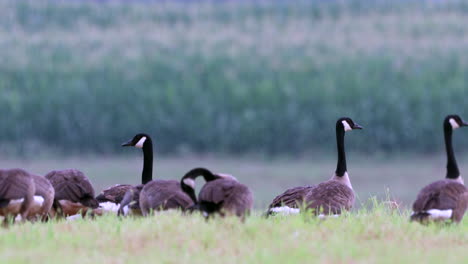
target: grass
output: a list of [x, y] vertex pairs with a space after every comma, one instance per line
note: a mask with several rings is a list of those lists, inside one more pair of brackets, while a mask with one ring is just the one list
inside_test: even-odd
[[[354, 209], [340, 218], [322, 221], [306, 215], [265, 219], [260, 216], [272, 198], [289, 187], [305, 184], [312, 184], [329, 178], [334, 169], [334, 155], [328, 158], [311, 154], [309, 158], [267, 160], [258, 157], [240, 158], [214, 157], [156, 158], [155, 163], [155, 173], [157, 178], [178, 179], [185, 172], [195, 166], [205, 166], [219, 172], [231, 173], [253, 190], [257, 206], [252, 215], [243, 224], [237, 218], [217, 219], [207, 222], [200, 215], [182, 215], [177, 212], [164, 212], [148, 218], [129, 218], [122, 220], [110, 215], [94, 220], [79, 220], [74, 222], [56, 221], [47, 223], [23, 224], [0, 230], [0, 263], [226, 263], [466, 263], [468, 259], [468, 216], [459, 225], [445, 226], [424, 226], [409, 222], [409, 205], [415, 197], [418, 189], [432, 180], [439, 179], [444, 175], [444, 155], [424, 157], [403, 155], [399, 157], [376, 156], [370, 157], [348, 153], [348, 165], [353, 186], [359, 196]], [[20, 160], [1, 159], [0, 167], [22, 167], [42, 175], [50, 170], [71, 167], [81, 169], [88, 175], [98, 191], [114, 183], [138, 183], [141, 169], [141, 159], [134, 157], [94, 157], [84, 158], [67, 158]], [[402, 202], [400, 209], [390, 209], [387, 203], [387, 188], [392, 199]], [[460, 156], [459, 161], [461, 172], [468, 161], [468, 156]]]
[[0, 230], [0, 261], [11, 263], [198, 263], [405, 263], [467, 263], [468, 225], [467, 217], [460, 225], [444, 226], [431, 225], [425, 226], [408, 222], [408, 212], [389, 211], [384, 205], [376, 202], [370, 210], [362, 209], [335, 219], [319, 220], [306, 215], [265, 219], [255, 214], [242, 223], [236, 218], [217, 219], [207, 222], [200, 215], [182, 215], [177, 212], [164, 212], [148, 218], [129, 218], [121, 220], [114, 216], [107, 216], [94, 220], [80, 220], [73, 222], [60, 221], [41, 224], [23, 224]]

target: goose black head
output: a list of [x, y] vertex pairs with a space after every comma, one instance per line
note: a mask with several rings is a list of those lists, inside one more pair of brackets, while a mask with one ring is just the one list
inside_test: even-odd
[[453, 130], [464, 126], [468, 126], [468, 123], [464, 122], [461, 117], [457, 115], [447, 115], [444, 121], [444, 126], [452, 127], [450, 128]]
[[348, 131], [356, 129], [363, 129], [363, 127], [356, 123], [350, 118], [346, 117], [343, 117], [338, 119], [337, 124], [336, 123], [337, 128], [342, 128], [345, 132]]
[[137, 148], [143, 148], [143, 147], [147, 142], [151, 141], [151, 139], [148, 134], [140, 133], [136, 135], [133, 138], [127, 142], [122, 144], [122, 146], [133, 146]]

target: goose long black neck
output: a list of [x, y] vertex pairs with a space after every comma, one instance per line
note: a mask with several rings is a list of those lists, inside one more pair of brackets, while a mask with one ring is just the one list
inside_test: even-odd
[[336, 130], [337, 150], [338, 156], [337, 167], [335, 172], [337, 176], [341, 177], [342, 175], [343, 177], [347, 170], [346, 158], [345, 154], [344, 141], [344, 137], [345, 133], [343, 125], [339, 122], [337, 122], [336, 126]]
[[190, 196], [194, 203], [197, 204], [197, 199], [195, 193], [195, 191], [192, 186], [187, 185], [185, 182], [186, 179], [190, 179], [193, 181], [195, 181], [197, 177], [202, 176], [203, 176], [206, 182], [208, 182], [217, 179], [217, 177], [209, 170], [205, 168], [194, 168], [188, 172], [182, 177], [181, 184], [182, 189], [186, 194]]
[[455, 157], [453, 148], [452, 143], [452, 134], [453, 130], [450, 123], [448, 122], [444, 122], [444, 130], [445, 144], [447, 155], [447, 167], [446, 165], [447, 171], [446, 178], [453, 179], [454, 179], [458, 178], [460, 174]]
[[142, 148], [143, 152], [143, 161], [142, 180], [142, 184], [146, 184], [152, 180], [153, 166], [153, 146], [151, 138], [147, 137], [147, 138], [144, 143]]

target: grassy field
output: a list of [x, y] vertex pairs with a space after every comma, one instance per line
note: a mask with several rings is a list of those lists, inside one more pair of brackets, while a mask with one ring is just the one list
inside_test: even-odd
[[53, 222], [42, 224], [26, 224], [14, 226], [8, 229], [0, 229], [0, 262], [5, 263], [176, 263], [468, 263], [468, 224], [467, 217], [460, 225], [448, 226], [424, 226], [408, 222], [408, 213], [387, 210], [381, 203], [369, 210], [360, 210], [336, 219], [319, 220], [306, 215], [265, 219], [257, 215], [250, 216], [243, 224], [235, 218], [217, 219], [207, 222], [200, 215], [185, 216], [175, 212], [162, 213], [148, 218], [119, 220], [116, 216], [106, 216], [93, 221], [89, 220], [79, 220], [72, 222]]
[[[289, 187], [305, 184], [312, 184], [329, 178], [335, 168], [334, 155], [311, 155], [306, 159], [282, 159], [268, 160], [257, 157], [244, 158], [198, 157], [174, 158], [156, 158], [155, 163], [155, 177], [167, 179], [177, 179], [194, 166], [205, 166], [219, 172], [231, 173], [252, 188], [256, 199], [256, 209], [243, 225], [238, 219], [217, 219], [206, 223], [199, 215], [190, 216], [172, 212], [159, 214], [149, 218], [120, 220], [114, 216], [107, 216], [94, 220], [79, 220], [75, 222], [53, 222], [42, 224], [23, 224], [0, 230], [0, 263], [149, 263], [272, 263], [466, 263], [468, 259], [468, 217], [458, 226], [424, 226], [408, 222], [409, 214], [408, 206], [415, 197], [417, 190], [430, 181], [444, 177], [445, 156], [413, 157], [407, 155], [400, 157], [374, 156], [369, 158], [349, 152], [348, 165], [352, 183], [359, 196], [355, 208], [348, 214], [338, 219], [317, 220], [306, 215], [283, 218], [263, 219], [261, 215], [269, 201], [277, 194]], [[127, 157], [100, 157], [52, 159], [15, 160], [1, 159], [0, 167], [22, 167], [42, 175], [52, 169], [69, 168], [79, 168], [89, 176], [98, 190], [115, 183], [138, 183], [140, 178], [141, 160], [136, 153]], [[389, 209], [388, 204], [376, 201], [387, 201], [387, 189], [392, 200], [402, 202], [399, 209]], [[459, 157], [462, 174], [468, 157]]]
[[[196, 156], [181, 158], [159, 158], [156, 153], [154, 164], [154, 177], [164, 179], [179, 179], [190, 169], [201, 166], [206, 167], [216, 172], [222, 172], [234, 175], [242, 182], [248, 185], [254, 192], [256, 208], [263, 210], [275, 196], [290, 187], [313, 184], [323, 181], [331, 177], [336, 167], [335, 154], [315, 153], [303, 158], [292, 159], [288, 158], [270, 160], [257, 157], [244, 158], [210, 157]], [[358, 196], [356, 206], [359, 207], [371, 197], [376, 196], [382, 199], [389, 197], [408, 207], [415, 198], [418, 190], [431, 181], [443, 178], [445, 174], [445, 156], [441, 155], [424, 157], [403, 155], [399, 157], [395, 156], [367, 156], [348, 153], [348, 169], [353, 186]], [[98, 192], [102, 189], [117, 183], [129, 183], [136, 184], [140, 182], [141, 176], [142, 161], [138, 150], [129, 150], [129, 156], [121, 157], [99, 157], [56, 159], [50, 159], [12, 160], [4, 159], [0, 161], [0, 168], [21, 167], [33, 172], [43, 175], [53, 169], [78, 168], [87, 174]], [[463, 164], [468, 164], [468, 156], [460, 156], [458, 161], [462, 176], [467, 169]]]

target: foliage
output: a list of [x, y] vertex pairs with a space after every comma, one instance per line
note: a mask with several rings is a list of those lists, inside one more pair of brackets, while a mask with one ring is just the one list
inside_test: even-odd
[[[153, 1], [144, 2], [58, 1], [1, 1], [0, 6], [0, 59], [0, 109], [2, 116], [0, 135], [3, 152], [16, 152], [20, 154], [45, 146], [65, 152], [117, 152], [119, 143], [138, 132], [145, 131], [154, 135], [159, 153], [197, 152], [291, 154], [332, 148], [321, 143], [334, 138], [334, 121], [341, 116], [348, 115], [367, 129], [352, 136], [350, 143], [360, 152], [394, 152], [399, 151], [430, 152], [442, 150], [441, 121], [446, 114], [458, 113], [468, 119], [467, 61], [468, 5], [462, 1], [435, 2], [429, 1], [376, 1], [370, 5], [367, 1], [231, 2], [175, 2]], [[466, 140], [459, 145], [468, 146]]]

